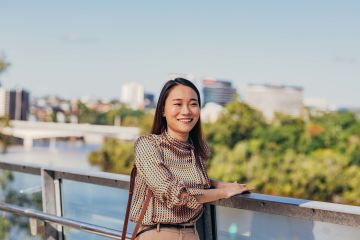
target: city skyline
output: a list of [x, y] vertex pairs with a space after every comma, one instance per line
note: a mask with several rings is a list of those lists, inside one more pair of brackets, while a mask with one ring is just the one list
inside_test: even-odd
[[153, 93], [157, 96], [163, 83], [175, 73], [187, 74], [199, 82], [208, 77], [230, 80], [241, 95], [247, 84], [263, 84], [292, 85], [304, 87], [304, 98], [314, 98], [325, 99], [331, 104], [340, 107], [356, 107], [360, 105], [360, 73], [359, 50], [360, 32], [356, 29], [360, 24], [360, 4], [356, 1], [304, 1], [300, 3], [280, 2], [272, 2], [252, 3], [240, 1], [226, 1], [221, 3], [184, 1], [171, 3], [164, 1], [109, 2], [65, 1], [54, 3], [43, 1], [22, 2], [18, 1], [0, 1], [2, 7], [0, 11], [0, 52], [4, 53], [12, 65], [0, 78], [4, 86], [8, 88], [18, 87], [28, 89], [32, 96], [57, 95], [67, 98], [77, 98], [88, 96], [111, 99], [120, 97], [121, 86], [129, 82], [137, 82], [143, 84], [146, 91]]

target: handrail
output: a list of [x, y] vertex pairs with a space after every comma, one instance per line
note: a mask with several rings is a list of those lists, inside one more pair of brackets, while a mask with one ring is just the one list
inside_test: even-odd
[[360, 227], [360, 207], [356, 206], [341, 204], [308, 200], [268, 195], [255, 193], [245, 194], [235, 196], [229, 199], [220, 200], [212, 203], [217, 206], [223, 206], [233, 208], [242, 209], [261, 212], [309, 220], [333, 223], [343, 225], [355, 227]]
[[[308, 220], [326, 222], [356, 227], [360, 227], [360, 206], [355, 206], [317, 201], [267, 195], [254, 193], [249, 194], [238, 195], [231, 198], [210, 203], [212, 205], [229, 207], [238, 209], [242, 209], [280, 215]], [[65, 179], [106, 186], [116, 187], [122, 189], [128, 189], [129, 185], [129, 176], [125, 175], [101, 172], [93, 172], [70, 169], [47, 167], [32, 164], [28, 164], [0, 161], [0, 169], [4, 169], [32, 174], [40, 175], [42, 170], [53, 172], [55, 179]]]
[[63, 168], [48, 166], [44, 166], [36, 164], [31, 164], [27, 163], [25, 164], [20, 162], [0, 161], [0, 169], [13, 171], [31, 174], [37, 175], [41, 175], [41, 169], [45, 169], [54, 172], [56, 179], [64, 179], [96, 184], [99, 185], [128, 189], [129, 185], [130, 177], [127, 175], [117, 174], [105, 172], [97, 172], [87, 171], [75, 169]]
[[[0, 202], [0, 210], [31, 218], [39, 219], [46, 222], [50, 222], [73, 228], [91, 233], [106, 237], [109, 237], [113, 239], [121, 239], [122, 232], [108, 228], [95, 225], [62, 217], [60, 217], [50, 214], [45, 213], [34, 209], [24, 208], [5, 203]], [[127, 234], [127, 238], [131, 240], [131, 235]]]

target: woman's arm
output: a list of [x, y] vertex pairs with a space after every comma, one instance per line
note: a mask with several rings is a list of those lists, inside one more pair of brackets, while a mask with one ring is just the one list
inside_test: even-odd
[[219, 188], [222, 189], [220, 188], [224, 188], [226, 187], [226, 183], [224, 182], [219, 181], [214, 179], [210, 179], [211, 186], [217, 189]]
[[202, 191], [203, 193], [204, 194], [195, 196], [196, 200], [200, 203], [204, 203], [216, 201], [222, 199], [227, 198], [226, 195], [226, 191], [223, 189], [207, 189]]
[[213, 187], [217, 186], [218, 187], [214, 189], [210, 189], [202, 190], [202, 194], [200, 195], [195, 196], [196, 200], [200, 203], [205, 203], [228, 198], [232, 197], [232, 196], [246, 192], [250, 192], [252, 190], [245, 185], [246, 184], [230, 183], [215, 181]]

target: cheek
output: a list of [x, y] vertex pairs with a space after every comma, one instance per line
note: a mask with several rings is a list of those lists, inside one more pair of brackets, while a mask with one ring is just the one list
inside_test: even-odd
[[177, 115], [179, 111], [175, 108], [172, 108], [170, 107], [166, 109], [165, 112], [165, 116], [168, 117], [173, 117]]
[[193, 110], [193, 115], [197, 117], [201, 116], [200, 115], [200, 110], [201, 109], [197, 108]]

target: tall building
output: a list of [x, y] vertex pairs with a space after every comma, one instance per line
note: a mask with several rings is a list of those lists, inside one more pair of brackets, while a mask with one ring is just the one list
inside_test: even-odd
[[267, 120], [271, 121], [273, 118], [275, 113], [278, 112], [287, 114], [295, 116], [299, 116], [302, 112], [303, 108], [303, 90], [301, 87], [291, 86], [276, 85], [264, 84], [249, 84], [246, 88], [244, 95], [244, 99], [246, 103], [254, 107], [262, 112]]
[[127, 104], [130, 108], [135, 109], [143, 109], [144, 107], [144, 89], [143, 85], [136, 83], [130, 83], [123, 85], [121, 91], [121, 102]]
[[19, 89], [15, 89], [17, 90], [10, 90], [8, 93], [9, 102], [8, 109], [8, 115], [11, 120], [28, 120], [29, 113], [30, 107], [30, 99], [29, 92]]
[[6, 116], [11, 120], [28, 120], [30, 108], [29, 93], [29, 92], [20, 89], [14, 90], [10, 90], [10, 91], [0, 87], [0, 117]]
[[156, 107], [155, 102], [154, 94], [149, 93], [145, 93], [144, 96], [144, 107], [147, 108], [152, 108]]
[[204, 98], [203, 105], [205, 105], [210, 102], [213, 102], [218, 104], [222, 106], [224, 106], [234, 98], [236, 91], [232, 86], [232, 83], [229, 81], [219, 80], [205, 79], [203, 82], [203, 90]]

